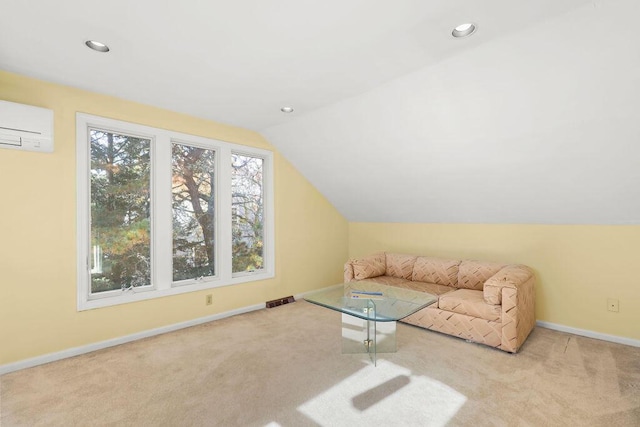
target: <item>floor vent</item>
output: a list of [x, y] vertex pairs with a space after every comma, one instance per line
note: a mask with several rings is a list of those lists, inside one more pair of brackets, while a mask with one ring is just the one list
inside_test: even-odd
[[293, 302], [295, 302], [295, 300], [293, 296], [289, 296], [287, 297], [281, 298], [269, 301], [266, 302], [266, 308], [271, 308], [286, 304]]

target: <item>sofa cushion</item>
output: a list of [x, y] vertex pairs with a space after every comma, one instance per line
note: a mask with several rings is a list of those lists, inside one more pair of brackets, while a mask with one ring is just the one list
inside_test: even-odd
[[357, 280], [361, 280], [373, 277], [384, 275], [386, 270], [386, 261], [384, 253], [378, 253], [353, 261], [353, 268], [354, 278]]
[[411, 280], [414, 266], [417, 256], [400, 254], [386, 254], [386, 275]]
[[484, 283], [504, 266], [504, 264], [471, 260], [463, 260], [459, 266], [457, 288], [471, 289], [476, 290], [483, 290]]
[[464, 289], [459, 289], [441, 296], [438, 302], [438, 307], [442, 310], [484, 319], [491, 321], [498, 321], [501, 317], [501, 306], [488, 304], [484, 301], [483, 292], [478, 290]]
[[369, 282], [373, 282], [378, 283], [389, 286], [393, 286], [406, 287], [405, 285], [410, 282], [406, 279], [394, 277], [385, 275], [369, 278], [365, 281]]
[[400, 285], [402, 287], [408, 289], [424, 292], [437, 296], [445, 294], [456, 290], [455, 288], [432, 283], [416, 281], [408, 281]]
[[486, 284], [483, 290], [483, 295], [484, 299], [487, 304], [498, 305], [502, 305], [502, 286], [497, 286], [491, 285], [491, 279], [484, 283]]
[[425, 257], [418, 257], [415, 262], [413, 270], [412, 279], [414, 281], [432, 283], [445, 286], [455, 287], [457, 283], [460, 260], [453, 260]]
[[425, 292], [437, 296], [457, 290], [454, 288], [431, 283], [411, 281], [405, 279], [383, 275], [381, 276], [366, 279], [366, 282], [373, 282], [389, 286], [393, 286], [416, 291]]

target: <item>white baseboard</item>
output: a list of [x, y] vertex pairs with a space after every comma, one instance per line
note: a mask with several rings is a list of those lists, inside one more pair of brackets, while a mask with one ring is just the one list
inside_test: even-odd
[[[266, 304], [262, 303], [187, 321], [162, 327], [144, 331], [129, 335], [47, 354], [0, 366], [0, 375], [87, 353], [149, 337], [217, 320], [224, 318], [265, 308]], [[545, 321], [537, 321], [537, 326], [545, 328], [587, 337], [617, 343], [636, 347], [640, 347], [640, 340], [600, 333], [592, 331], [570, 327]], [[295, 295], [296, 300], [303, 299], [305, 294], [318, 291], [317, 290]], [[322, 289], [329, 289], [337, 286], [332, 286]]]
[[631, 346], [640, 347], [640, 340], [612, 335], [576, 328], [566, 326], [544, 321], [537, 321], [536, 324], [541, 327], [582, 336]]
[[8, 364], [0, 365], [0, 375], [12, 372], [83, 354], [102, 349], [161, 334], [217, 320], [224, 318], [265, 308], [265, 303], [253, 305], [191, 320], [144, 331], [129, 335], [86, 345], [72, 348], [31, 358]]

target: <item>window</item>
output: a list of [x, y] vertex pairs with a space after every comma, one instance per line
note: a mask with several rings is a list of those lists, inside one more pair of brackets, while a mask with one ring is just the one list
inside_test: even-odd
[[234, 273], [245, 272], [251, 272], [263, 268], [263, 158], [233, 153], [232, 158], [232, 250], [233, 260], [232, 264]]
[[215, 189], [215, 151], [173, 142], [172, 147], [172, 201], [173, 223], [173, 281], [215, 276], [215, 204], [216, 198]]
[[268, 151], [84, 114], [77, 114], [78, 235], [78, 309], [83, 310], [274, 277], [273, 199], [272, 153]]
[[151, 285], [150, 174], [150, 156], [151, 140], [97, 129], [89, 129], [90, 150], [91, 228], [90, 243], [92, 251], [91, 280], [91, 294], [122, 290], [132, 287], [142, 287]]

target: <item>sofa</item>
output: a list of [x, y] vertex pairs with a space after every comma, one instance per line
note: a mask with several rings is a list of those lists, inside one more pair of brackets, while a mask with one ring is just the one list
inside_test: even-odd
[[430, 293], [439, 297], [437, 302], [404, 318], [402, 322], [451, 335], [513, 353], [517, 352], [535, 326], [535, 275], [528, 266], [471, 260], [458, 260], [382, 252], [346, 262], [344, 270], [344, 282], [350, 282], [363, 280]]

